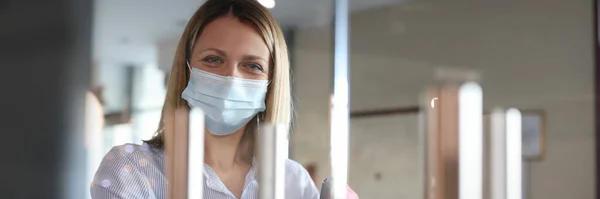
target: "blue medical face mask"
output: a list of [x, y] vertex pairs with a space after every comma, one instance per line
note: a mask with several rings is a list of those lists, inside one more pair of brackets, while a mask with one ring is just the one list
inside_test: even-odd
[[191, 67], [191, 74], [188, 84], [182, 94], [182, 98], [187, 101], [190, 107], [199, 108], [205, 113], [205, 125], [209, 132], [214, 135], [229, 135], [241, 128], [258, 113], [264, 111], [266, 107], [265, 102], [265, 98], [269, 82], [266, 80], [255, 80], [239, 78], [227, 76], [222, 76], [207, 72], [196, 68]]

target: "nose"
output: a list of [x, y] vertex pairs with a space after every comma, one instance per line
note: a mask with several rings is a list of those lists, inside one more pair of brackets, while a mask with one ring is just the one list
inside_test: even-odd
[[224, 66], [223, 74], [221, 75], [226, 76], [230, 76], [235, 77], [236, 75], [236, 68], [238, 68], [233, 65], [235, 64], [228, 64], [225, 68]]
[[216, 68], [216, 69], [215, 73], [222, 76], [240, 77], [240, 76], [237, 65], [239, 63], [230, 61], [231, 62], [228, 62], [224, 65], [222, 67]]

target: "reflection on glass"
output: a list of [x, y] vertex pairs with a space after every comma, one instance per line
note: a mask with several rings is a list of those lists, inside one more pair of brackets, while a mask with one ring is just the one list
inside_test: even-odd
[[[181, 198], [198, 187], [187, 189], [187, 185], [196, 183], [185, 179], [203, 179], [204, 198], [243, 198], [256, 196], [258, 187], [256, 166], [261, 159], [255, 159], [257, 126], [282, 124], [286, 126], [291, 123], [292, 109], [289, 56], [283, 31], [268, 10], [255, 0], [228, 1], [210, 0], [203, 3], [190, 18], [178, 39], [167, 39], [158, 43], [156, 51], [172, 53], [159, 56], [159, 60], [145, 60], [145, 64], [124, 64], [124, 69], [113, 69], [124, 73], [117, 84], [106, 90], [108, 102], [104, 108], [110, 112], [110, 125], [105, 128], [115, 146], [106, 154], [97, 170], [91, 186], [91, 198], [109, 198], [120, 197]], [[278, 171], [278, 175], [284, 184], [286, 198], [318, 199], [319, 191], [305, 169], [295, 161], [284, 159], [285, 173]], [[198, 118], [185, 116], [189, 108], [200, 108], [204, 114], [204, 131], [190, 132], [197, 128], [188, 128], [188, 123], [194, 126]], [[164, 87], [159, 80], [164, 74], [147, 68], [158, 66], [163, 69], [163, 57], [170, 57], [171, 66], [166, 66], [169, 77]], [[199, 146], [205, 151], [200, 160], [205, 165], [199, 177], [196, 169], [185, 169], [198, 162], [193, 153]], [[162, 111], [157, 120], [143, 113], [155, 113], [158, 95], [163, 95]], [[158, 126], [153, 137], [146, 137], [138, 130], [148, 130], [153, 126]], [[99, 58], [106, 58], [113, 54], [99, 50]], [[162, 88], [166, 87], [166, 91], [153, 91], [151, 87]], [[122, 43], [135, 44], [128, 37]], [[280, 134], [290, 131], [286, 128], [276, 131]], [[204, 137], [204, 141], [198, 141], [196, 133]], [[287, 156], [287, 149], [278, 154]], [[168, 41], [181, 41], [173, 44]], [[289, 146], [282, 142], [281, 147]], [[203, 142], [203, 146], [195, 142]], [[101, 33], [99, 38], [104, 39]]]
[[[420, 0], [410, 1], [374, 0], [370, 1], [349, 1], [349, 18], [350, 112], [372, 112], [367, 117], [351, 117], [349, 127], [348, 183], [362, 198], [418, 198], [425, 183], [418, 183], [420, 178], [418, 124], [423, 121], [418, 117], [420, 90], [436, 81], [436, 70], [457, 68], [461, 71], [478, 71], [483, 93], [483, 113], [496, 106], [515, 107], [526, 113], [545, 113], [536, 119], [535, 130], [525, 140], [535, 140], [534, 154], [524, 160], [523, 191], [524, 198], [593, 198], [595, 190], [594, 158], [593, 81], [593, 62], [592, 11], [590, 1], [571, 1], [549, 2], [540, 0], [442, 1]], [[100, 97], [107, 117], [103, 134], [106, 153], [113, 146], [150, 139], [161, 120], [161, 110], [167, 91], [165, 84], [172, 74], [171, 67], [182, 56], [176, 57], [179, 41], [189, 19], [199, 6], [197, 1], [176, 0], [167, 2], [96, 1], [95, 50], [94, 59], [99, 62], [98, 82], [104, 89]], [[296, 103], [291, 135], [289, 157], [303, 164], [316, 164], [320, 170], [314, 177], [318, 183], [332, 174], [330, 156], [330, 106], [334, 59], [333, 1], [307, 1], [277, 0], [271, 11], [284, 31], [290, 62], [292, 95]], [[128, 76], [124, 68], [129, 65], [139, 68]], [[162, 186], [162, 181], [150, 181], [149, 186]], [[437, 100], [430, 100], [427, 105], [438, 108]], [[99, 180], [99, 186], [109, 185]]]

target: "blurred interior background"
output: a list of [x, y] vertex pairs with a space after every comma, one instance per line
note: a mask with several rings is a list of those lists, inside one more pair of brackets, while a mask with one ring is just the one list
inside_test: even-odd
[[[495, 106], [514, 107], [524, 110], [543, 113], [545, 124], [545, 150], [539, 158], [527, 159], [524, 165], [525, 197], [531, 199], [593, 198], [595, 194], [594, 88], [593, 19], [592, 0], [555, 1], [539, 0], [496, 0], [484, 1], [462, 0], [445, 1], [435, 0], [373, 0], [367, 1], [351, 0], [350, 33], [351, 109], [354, 114], [351, 121], [349, 185], [363, 198], [418, 198], [421, 186], [418, 182], [418, 147], [419, 117], [416, 111], [421, 93], [425, 87], [437, 81], [436, 70], [453, 69], [476, 73], [484, 92], [484, 109], [488, 110]], [[165, 79], [170, 68], [176, 46], [188, 19], [202, 2], [194, 0], [163, 1], [159, 0], [131, 1], [104, 0], [95, 1], [93, 31], [93, 58], [92, 89], [101, 100], [106, 120], [102, 135], [103, 152], [94, 157], [98, 159], [115, 144], [138, 143], [151, 137], [156, 130], [165, 93]], [[277, 0], [272, 12], [285, 30], [292, 59], [294, 93], [298, 115], [290, 146], [290, 158], [317, 169], [316, 180], [329, 175], [329, 98], [332, 79], [333, 51], [333, 2], [318, 0]]]
[[[351, 99], [349, 183], [361, 198], [402, 199], [419, 198], [422, 185], [418, 183], [419, 161], [419, 102], [423, 88], [440, 80], [436, 75], [441, 70], [457, 70], [474, 74], [484, 90], [484, 112], [496, 106], [519, 108], [527, 113], [540, 115], [540, 152], [524, 159], [524, 199], [596, 199], [596, 150], [595, 87], [595, 4], [593, 0], [483, 0], [350, 0], [350, 43]], [[165, 84], [178, 40], [189, 18], [202, 2], [198, 0], [127, 0], [96, 0], [75, 2], [64, 0], [55, 4], [39, 2], [36, 14], [21, 14], [4, 8], [25, 8], [25, 3], [0, 3], [0, 17], [12, 31], [0, 31], [7, 47], [3, 47], [0, 55], [7, 64], [35, 66], [16, 68], [22, 74], [31, 74], [25, 82], [43, 80], [61, 82], [44, 86], [54, 88], [43, 92], [43, 96], [62, 91], [58, 89], [62, 84], [88, 88], [87, 101], [60, 102], [68, 93], [55, 98], [47, 98], [44, 106], [31, 99], [5, 99], [2, 112], [15, 115], [42, 110], [35, 118], [46, 124], [31, 127], [31, 134], [19, 134], [22, 138], [13, 143], [28, 155], [60, 153], [43, 149], [59, 146], [63, 138], [85, 140], [86, 146], [97, 146], [98, 150], [87, 151], [88, 165], [74, 168], [73, 182], [80, 182], [84, 172], [88, 183], [103, 156], [112, 146], [128, 143], [139, 143], [150, 138], [156, 130], [166, 90]], [[316, 182], [330, 175], [329, 148], [329, 100], [332, 81], [333, 51], [333, 0], [275, 0], [275, 5], [271, 10], [284, 29], [291, 57], [294, 96], [298, 115], [290, 142], [290, 157], [312, 170]], [[49, 122], [72, 121], [51, 117], [65, 107], [82, 106], [88, 103], [86, 136], [64, 133], [44, 137], [38, 130], [59, 131], [64, 129]], [[41, 172], [47, 170], [24, 160], [8, 168], [19, 168], [20, 164], [29, 165], [18, 172], [30, 174], [28, 179], [57, 176]], [[34, 37], [44, 41], [34, 51], [10, 46]], [[32, 95], [21, 91], [35, 90], [40, 84], [25, 84], [26, 89], [10, 90], [13, 95]], [[9, 131], [21, 129], [23, 115], [4, 122], [17, 121], [13, 126], [4, 127]], [[13, 16], [26, 16], [20, 24], [9, 22]], [[63, 65], [59, 73], [53, 68], [44, 69], [44, 65]], [[39, 145], [43, 140], [54, 140], [55, 145]], [[29, 181], [2, 181], [24, 186]], [[21, 110], [11, 109], [15, 104], [30, 106]], [[5, 85], [11, 85], [10, 74], [6, 72]], [[80, 192], [89, 197], [87, 187], [81, 186]], [[82, 116], [83, 111], [75, 110], [71, 117]], [[39, 136], [39, 142], [30, 143], [32, 136]], [[57, 163], [51, 168], [57, 171], [63, 168]], [[28, 62], [16, 57], [36, 58]], [[22, 34], [27, 29], [39, 34]], [[50, 186], [51, 180], [39, 182]], [[14, 150], [9, 143], [5, 151]], [[39, 35], [50, 26], [56, 27]], [[72, 60], [76, 54], [84, 58]], [[33, 150], [24, 146], [40, 146]], [[84, 157], [79, 151], [74, 157]]]

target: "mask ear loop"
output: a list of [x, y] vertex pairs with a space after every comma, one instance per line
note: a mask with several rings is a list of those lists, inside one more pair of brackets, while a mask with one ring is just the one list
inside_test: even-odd
[[188, 60], [186, 58], [186, 61], [187, 67], [190, 73], [192, 72], [192, 69], [190, 65]]
[[256, 119], [256, 124], [257, 132], [261, 131], [260, 130], [260, 114], [257, 114]]
[[[256, 132], [255, 130], [253, 137], [254, 135], [255, 142], [256, 140], [257, 134], [260, 133], [260, 113], [256, 115]], [[257, 163], [256, 158], [253, 154], [252, 162], [252, 166], [255, 167], [257, 166], [258, 162]], [[254, 146], [254, 150], [256, 150], [256, 148], [258, 147]]]

